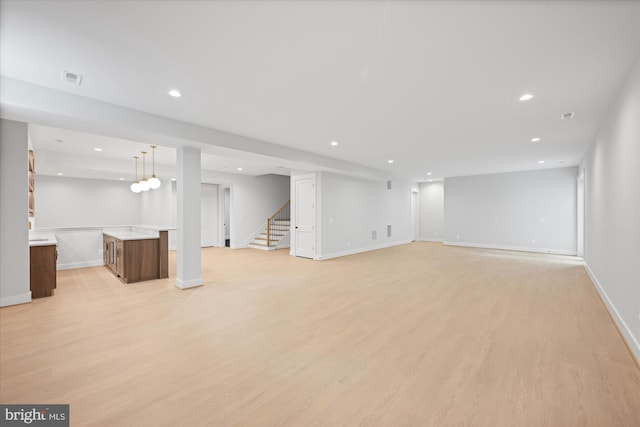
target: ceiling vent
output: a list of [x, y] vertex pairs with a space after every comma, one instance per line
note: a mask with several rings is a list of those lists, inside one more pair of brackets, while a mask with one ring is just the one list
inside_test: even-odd
[[79, 86], [80, 86], [82, 79], [82, 75], [65, 70], [62, 70], [61, 77], [61, 79], [65, 82]]
[[561, 115], [561, 120], [566, 120], [573, 119], [575, 115], [574, 111], [569, 113], [565, 113]]

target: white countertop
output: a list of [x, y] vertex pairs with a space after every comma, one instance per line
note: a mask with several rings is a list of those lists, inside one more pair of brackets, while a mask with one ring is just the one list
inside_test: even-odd
[[57, 241], [55, 235], [52, 233], [41, 233], [29, 232], [29, 246], [40, 246], [57, 245]]
[[165, 226], [145, 225], [133, 225], [132, 228], [140, 229], [144, 229], [156, 231], [167, 231], [176, 230], [176, 226]]
[[120, 240], [134, 240], [155, 239], [159, 239], [158, 233], [143, 233], [127, 230], [105, 230], [102, 232], [106, 235], [114, 237]]

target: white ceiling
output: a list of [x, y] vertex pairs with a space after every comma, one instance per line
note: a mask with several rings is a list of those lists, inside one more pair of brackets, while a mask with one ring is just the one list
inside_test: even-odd
[[[0, 13], [0, 73], [7, 77], [167, 117], [384, 170], [412, 180], [423, 180], [428, 172], [440, 177], [574, 165], [581, 160], [627, 72], [640, 54], [640, 1], [422, 1], [238, 1], [104, 1], [100, 2], [2, 1]], [[62, 68], [85, 76], [79, 88], [59, 80]], [[166, 94], [172, 87], [180, 90], [184, 97], [175, 100]], [[525, 104], [517, 98], [526, 91], [536, 95]], [[576, 112], [575, 120], [560, 121], [561, 113]], [[338, 148], [328, 145], [333, 140], [340, 141]]]

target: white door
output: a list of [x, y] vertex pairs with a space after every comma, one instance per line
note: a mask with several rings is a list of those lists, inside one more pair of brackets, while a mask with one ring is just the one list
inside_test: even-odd
[[218, 186], [211, 184], [201, 184], [201, 247], [208, 247], [215, 246], [218, 240], [217, 232], [218, 216]]
[[316, 254], [316, 198], [315, 179], [311, 178], [295, 180], [295, 256], [310, 258], [314, 258]]
[[416, 241], [418, 237], [419, 231], [418, 233], [419, 227], [419, 213], [418, 211], [419, 205], [418, 201], [419, 197], [419, 193], [412, 191], [411, 196], [411, 223], [412, 241]]

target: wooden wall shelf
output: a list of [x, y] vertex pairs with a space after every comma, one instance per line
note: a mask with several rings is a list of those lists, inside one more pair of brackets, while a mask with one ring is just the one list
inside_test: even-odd
[[35, 156], [33, 150], [29, 150], [28, 155], [28, 196], [29, 203], [28, 207], [29, 217], [33, 217], [35, 213], [34, 205], [35, 205], [34, 191], [35, 185]]

